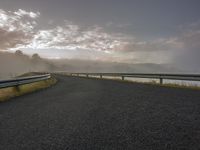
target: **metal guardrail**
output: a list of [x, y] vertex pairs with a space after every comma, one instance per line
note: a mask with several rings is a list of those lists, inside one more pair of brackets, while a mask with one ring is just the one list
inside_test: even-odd
[[10, 87], [17, 86], [25, 84], [27, 84], [40, 81], [49, 79], [50, 77], [51, 79], [51, 75], [49, 74], [46, 74], [42, 75], [38, 75], [26, 77], [22, 77], [8, 80], [0, 80], [0, 88], [5, 88]]
[[59, 73], [66, 74], [72, 76], [83, 76], [87, 77], [94, 76], [100, 76], [98, 77], [103, 78], [103, 76], [112, 77], [121, 77], [122, 80], [125, 80], [126, 77], [139, 78], [156, 79], [158, 79], [161, 85], [162, 84], [164, 79], [171, 80], [177, 80], [194, 81], [200, 81], [200, 74], [154, 74], [138, 73], [71, 73], [61, 72], [57, 72]]

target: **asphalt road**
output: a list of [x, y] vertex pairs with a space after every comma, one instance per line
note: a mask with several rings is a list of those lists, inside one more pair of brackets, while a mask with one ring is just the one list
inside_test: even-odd
[[72, 77], [57, 76], [59, 82], [54, 86], [50, 88], [30, 94], [22, 96], [0, 104], [0, 150], [79, 150], [124, 150], [128, 149], [133, 150], [165, 150], [180, 149], [195, 150], [200, 149], [200, 91], [196, 90], [170, 88], [139, 84], [116, 82], [118, 81], [91, 79]]

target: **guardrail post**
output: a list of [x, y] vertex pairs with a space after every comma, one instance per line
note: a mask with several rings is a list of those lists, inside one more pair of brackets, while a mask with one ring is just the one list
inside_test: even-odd
[[14, 88], [18, 93], [20, 90], [20, 89], [19, 85], [15, 85], [17, 86], [14, 86]]
[[160, 78], [160, 84], [163, 84], [163, 78]]
[[122, 80], [126, 79], [124, 78], [126, 77], [122, 76]]
[[101, 73], [100, 76], [101, 80], [103, 77]]
[[87, 79], [89, 76], [87, 73], [86, 75]]

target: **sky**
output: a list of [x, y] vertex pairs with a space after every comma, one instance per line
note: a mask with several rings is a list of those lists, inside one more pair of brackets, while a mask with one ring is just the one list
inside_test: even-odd
[[0, 51], [13, 51], [19, 49], [28, 54], [37, 53], [43, 57], [47, 58], [62, 59], [60, 58], [105, 61], [127, 63], [145, 63], [170, 64], [199, 69], [200, 63], [200, 8], [200, 0], [0, 0]]

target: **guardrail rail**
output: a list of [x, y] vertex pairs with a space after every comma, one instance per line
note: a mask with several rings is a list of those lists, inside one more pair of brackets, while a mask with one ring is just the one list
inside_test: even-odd
[[16, 78], [14, 79], [4, 80], [0, 80], [0, 88], [4, 88], [17, 86], [31, 83], [40, 81], [49, 79], [50, 77], [51, 79], [51, 75], [49, 74], [45, 74], [43, 75], [37, 75], [25, 77]]
[[160, 84], [163, 84], [163, 80], [165, 79], [170, 80], [177, 80], [194, 81], [200, 81], [200, 74], [155, 74], [139, 73], [72, 73], [62, 72], [58, 72], [56, 73], [64, 74], [72, 76], [83, 76], [88, 77], [93, 76], [97, 76], [101, 78], [105, 77], [103, 76], [112, 77], [119, 77], [123, 80], [125, 80], [126, 77], [139, 78], [156, 79], [158, 79]]

